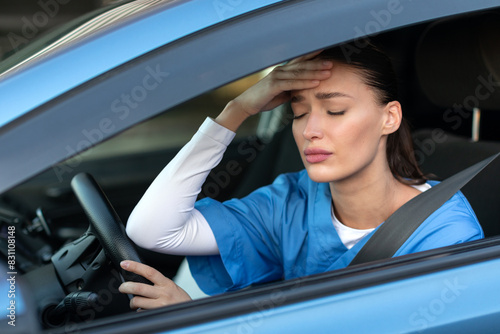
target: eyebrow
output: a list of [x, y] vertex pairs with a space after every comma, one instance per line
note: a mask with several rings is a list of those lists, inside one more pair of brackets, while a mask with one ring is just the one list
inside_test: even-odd
[[[316, 94], [315, 93], [315, 97], [320, 100], [330, 99], [335, 98], [342, 97], [353, 98], [353, 97], [347, 94], [340, 92], [320, 92]], [[304, 96], [300, 95], [297, 95], [293, 96], [291, 101], [292, 103], [296, 102], [300, 102], [304, 100], [305, 98]]]

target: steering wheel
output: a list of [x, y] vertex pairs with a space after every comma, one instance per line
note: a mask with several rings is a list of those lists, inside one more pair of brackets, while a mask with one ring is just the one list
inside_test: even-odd
[[104, 193], [95, 180], [90, 174], [84, 173], [80, 173], [73, 177], [71, 184], [73, 190], [77, 198], [89, 219], [92, 231], [95, 235], [103, 248], [106, 255], [111, 261], [115, 268], [120, 271], [125, 280], [142, 283], [151, 284], [151, 282], [143, 277], [138, 275], [121, 269], [120, 262], [124, 260], [131, 260], [143, 263], [134, 245], [127, 236], [123, 225], [119, 217]]

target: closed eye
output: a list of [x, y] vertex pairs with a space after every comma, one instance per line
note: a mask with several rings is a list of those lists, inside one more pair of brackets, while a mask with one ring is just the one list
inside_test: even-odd
[[330, 115], [344, 115], [345, 111], [336, 111], [338, 112], [327, 111], [327, 114]]
[[306, 114], [298, 114], [300, 115], [295, 115], [293, 116], [293, 120], [299, 119], [300, 118], [304, 116]]

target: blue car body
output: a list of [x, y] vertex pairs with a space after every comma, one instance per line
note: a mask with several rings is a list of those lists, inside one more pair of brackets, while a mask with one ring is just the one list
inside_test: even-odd
[[[374, 0], [368, 1], [315, 0], [305, 1], [236, 0], [145, 1], [125, 2], [90, 19], [85, 30], [52, 41], [0, 75], [0, 98], [2, 109], [0, 116], [0, 192], [6, 192], [59, 163], [131, 127], [201, 94], [260, 70], [302, 54], [354, 39], [381, 34], [409, 26], [486, 10], [500, 10], [500, 1], [489, 0], [457, 1]], [[500, 237], [493, 238], [401, 257], [280, 283], [276, 283], [143, 313], [118, 315], [64, 328], [45, 330], [56, 333], [79, 331], [83, 333], [320, 333], [500, 333]], [[131, 94], [137, 86], [147, 95], [139, 111], [119, 99], [123, 93]]]
[[[497, 302], [499, 295], [492, 296], [490, 287], [494, 285], [499, 274], [499, 260], [491, 261], [429, 274], [324, 297], [280, 307], [271, 308], [269, 304], [262, 303], [260, 311], [193, 327], [172, 331], [172, 333], [238, 333], [242, 332], [271, 333], [289, 332], [302, 333], [313, 331], [319, 333], [413, 333], [417, 332], [432, 333], [498, 333], [498, 317], [500, 313], [500, 307]], [[478, 276], [486, 273], [491, 280], [483, 281], [484, 285], [477, 284]], [[285, 297], [277, 293], [274, 298], [278, 305]], [[478, 302], [478, 296], [487, 296], [482, 302]]]

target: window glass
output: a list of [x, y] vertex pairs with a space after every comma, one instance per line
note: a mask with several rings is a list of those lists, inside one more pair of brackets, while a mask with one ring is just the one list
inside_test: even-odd
[[[180, 148], [190, 139], [205, 119], [207, 117], [215, 118], [230, 100], [258, 81], [265, 72], [261, 72], [247, 77], [227, 85], [182, 104], [154, 118], [135, 126], [115, 137], [83, 153], [75, 159], [82, 159], [86, 161], [108, 157], [128, 155], [141, 152], [163, 150], [171, 148]], [[256, 134], [259, 121], [259, 117], [255, 116], [244, 122], [237, 132], [237, 138]]]

